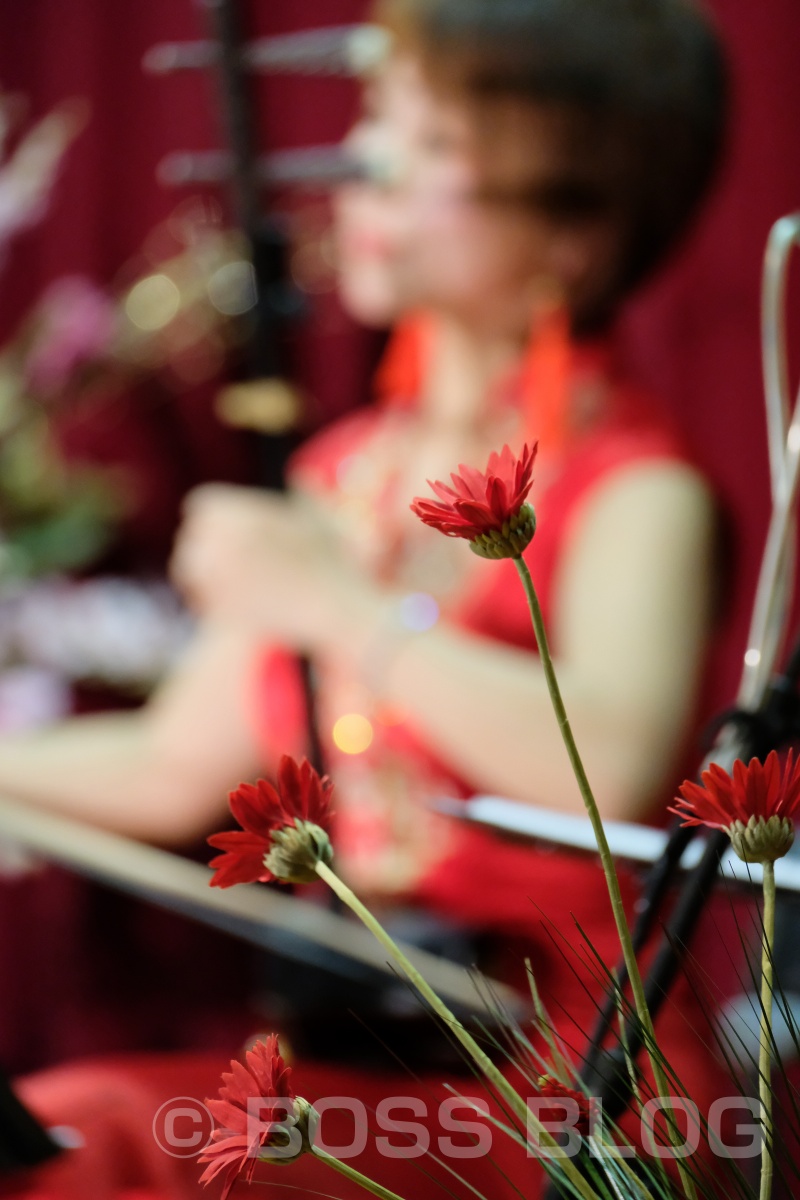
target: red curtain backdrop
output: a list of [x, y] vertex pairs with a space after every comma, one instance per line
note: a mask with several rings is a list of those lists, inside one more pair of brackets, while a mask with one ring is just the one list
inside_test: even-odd
[[[800, 35], [800, 10], [793, 0], [777, 0], [765, 6], [743, 4], [735, 0], [713, 0], [712, 6], [727, 45], [733, 76], [733, 116], [728, 159], [718, 186], [690, 243], [668, 272], [635, 305], [626, 329], [629, 352], [640, 376], [674, 408], [699, 459], [716, 486], [730, 514], [729, 569], [725, 584], [724, 636], [717, 656], [716, 701], [725, 705], [732, 700], [739, 677], [756, 574], [769, 513], [769, 499], [759, 336], [760, 283], [764, 248], [771, 225], [780, 216], [800, 209], [800, 159], [793, 145], [800, 120], [800, 79], [796, 62]], [[790, 337], [795, 367], [800, 365], [800, 306], [793, 304]], [[800, 297], [794, 278], [794, 299]]]
[[[800, 206], [800, 73], [796, 60], [800, 37], [798, 0], [758, 4], [737, 0], [712, 0], [734, 67], [735, 111], [727, 166], [693, 239], [663, 278], [633, 305], [623, 331], [626, 351], [636, 373], [671, 405], [730, 514], [732, 566], [714, 689], [721, 703], [731, 701], [738, 673], [757, 562], [769, 511], [758, 330], [761, 262], [768, 229], [777, 217]], [[140, 69], [144, 52], [156, 42], [204, 36], [204, 8], [193, 0], [69, 0], [28, 0], [0, 7], [0, 80], [7, 90], [26, 93], [34, 117], [68, 96], [88, 96], [93, 110], [91, 121], [69, 154], [44, 223], [17, 240], [0, 279], [0, 333], [5, 336], [47, 283], [61, 274], [80, 272], [107, 284], [180, 198], [156, 183], [156, 165], [168, 151], [217, 147], [220, 124], [214, 79], [198, 72], [153, 78]], [[28, 906], [30, 929], [7, 917], [21, 911], [18, 896], [0, 917], [0, 956], [17, 963], [13, 976], [3, 969], [6, 1018], [0, 1012], [0, 1058], [19, 1068], [82, 1051], [179, 1041], [154, 996], [138, 996], [138, 1033], [107, 1015], [126, 990], [122, 975], [93, 1010], [83, 986], [69, 984], [76, 956], [85, 951], [73, 931], [85, 918], [84, 901], [62, 881], [47, 899]], [[246, 448], [238, 435], [220, 432], [211, 414], [210, 389], [156, 404], [147, 385], [84, 431], [81, 452], [129, 464], [139, 476], [142, 504], [129, 532], [135, 564], [157, 562], [166, 552], [181, 490], [201, 478], [251, 478]], [[330, 297], [315, 299], [297, 354], [303, 383], [329, 416], [362, 399], [373, 342], [350, 327]], [[352, 112], [355, 90], [345, 81], [284, 78], [258, 82], [259, 124], [265, 150], [338, 139]], [[247, 6], [245, 19], [252, 33], [265, 34], [357, 19], [364, 10], [363, 0], [272, 0]], [[183, 934], [161, 923], [160, 992]], [[214, 970], [197, 961], [192, 982], [207, 990]], [[112, 911], [103, 933], [118, 927]], [[800, 343], [797, 312], [792, 327]]]
[[[16, 240], [0, 278], [0, 334], [7, 335], [50, 279], [79, 272], [104, 285], [112, 285], [121, 268], [140, 250], [148, 234], [180, 204], [203, 189], [168, 188], [157, 182], [157, 165], [170, 151], [219, 149], [225, 137], [218, 82], [212, 71], [189, 71], [159, 77], [142, 71], [142, 56], [157, 42], [194, 40], [209, 35], [204, 5], [189, 0], [162, 0], [157, 4], [79, 0], [64, 6], [56, 0], [35, 0], [24, 7], [5, 6], [0, 14], [0, 86], [28, 97], [32, 117], [40, 116], [60, 100], [75, 96], [89, 99], [91, 120], [68, 152], [45, 221]], [[127, 530], [130, 566], [155, 566], [167, 553], [180, 495], [194, 483], [207, 478], [251, 479], [253, 468], [246, 437], [222, 430], [212, 415], [212, 387], [165, 397], [163, 386], [153, 380], [66, 433], [67, 448], [75, 454], [120, 463], [135, 474], [138, 509]], [[293, 339], [299, 381], [322, 413], [333, 414], [364, 398], [373, 340], [353, 330], [331, 295], [310, 297], [308, 318]], [[357, 92], [351, 80], [285, 76], [253, 81], [261, 144], [265, 151], [340, 140], [352, 118]], [[302, 0], [298, 3], [242, 4], [243, 26], [257, 36], [355, 20], [363, 13], [363, 0]], [[224, 188], [204, 191], [231, 212]]]

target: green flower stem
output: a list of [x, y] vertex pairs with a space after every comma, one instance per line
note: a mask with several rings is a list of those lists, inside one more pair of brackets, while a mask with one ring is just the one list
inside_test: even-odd
[[318, 1159], [353, 1182], [370, 1192], [381, 1200], [403, 1200], [397, 1194], [377, 1183], [342, 1161], [320, 1148], [312, 1147], [312, 1154]]
[[[541, 608], [528, 567], [522, 557], [513, 560], [525, 590], [540, 657], [556, 718], [583, 801], [591, 823], [604, 873], [638, 1019], [641, 1026], [658, 1094], [664, 1100], [671, 1094], [668, 1082], [660, 1061], [652, 1020], [647, 1003], [626, 917], [616, 870], [598, 808], [574, 738], [552, 661]], [[692, 1200], [697, 1200], [694, 1185], [681, 1160], [677, 1158], [676, 1163], [686, 1195]], [[677, 1147], [681, 1142], [672, 1111], [665, 1103], [664, 1110], [671, 1140]]]
[[772, 1057], [771, 1038], [773, 1000], [773, 961], [772, 956], [775, 926], [775, 882], [773, 862], [763, 862], [763, 931], [761, 985], [760, 1041], [759, 1062], [759, 1092], [763, 1138], [759, 1200], [770, 1200], [772, 1189], [774, 1148], [773, 1143], [771, 1074]]
[[[535, 1130], [543, 1145], [548, 1148], [557, 1147], [556, 1142], [531, 1111], [523, 1099], [485, 1052], [423, 977], [369, 910], [331, 868], [321, 861], [316, 864], [316, 873], [365, 925], [403, 971], [412, 984], [468, 1052], [487, 1080], [505, 1101], [526, 1130], [530, 1127]], [[566, 1157], [559, 1157], [558, 1161], [566, 1177], [583, 1200], [599, 1200], [597, 1194], [579, 1172], [572, 1160]]]

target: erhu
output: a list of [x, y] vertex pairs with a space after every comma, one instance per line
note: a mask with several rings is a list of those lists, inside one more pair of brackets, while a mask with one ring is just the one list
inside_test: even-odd
[[[214, 67], [220, 75], [229, 149], [209, 154], [181, 152], [169, 156], [160, 164], [159, 175], [166, 184], [225, 183], [231, 190], [235, 220], [245, 240], [253, 270], [254, 297], [245, 365], [245, 379], [223, 390], [220, 399], [221, 415], [231, 423], [258, 430], [262, 486], [281, 490], [285, 487], [285, 466], [304, 416], [302, 398], [290, 379], [285, 346], [286, 327], [302, 308], [288, 270], [289, 245], [284, 228], [265, 203], [265, 188], [278, 185], [329, 186], [356, 173], [359, 168], [341, 147], [327, 145], [263, 156], [257, 150], [248, 75], [261, 71], [360, 76], [379, 62], [387, 48], [387, 35], [372, 25], [345, 25], [250, 41], [244, 39], [236, 0], [204, 0], [214, 37], [200, 42], [158, 44], [145, 55], [144, 68], [160, 75], [181, 70]], [[301, 659], [309, 738], [309, 757], [319, 770], [324, 765], [315, 712], [313, 673], [309, 660]]]

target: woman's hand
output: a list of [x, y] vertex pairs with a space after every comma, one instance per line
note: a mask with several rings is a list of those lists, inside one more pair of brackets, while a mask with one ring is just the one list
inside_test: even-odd
[[329, 645], [339, 634], [340, 618], [349, 618], [354, 607], [367, 600], [369, 582], [355, 570], [324, 513], [309, 498], [212, 483], [193, 490], [185, 501], [183, 522], [177, 536], [171, 562], [171, 577], [199, 616], [224, 618], [292, 648], [308, 651]]

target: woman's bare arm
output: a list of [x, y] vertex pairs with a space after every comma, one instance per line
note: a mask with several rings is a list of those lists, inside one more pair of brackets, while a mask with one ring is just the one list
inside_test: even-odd
[[132, 837], [168, 844], [187, 842], [205, 834], [226, 811], [227, 790], [264, 769], [252, 730], [252, 714], [247, 713], [248, 681], [259, 646], [252, 633], [238, 633], [229, 626], [209, 621], [202, 627], [183, 660], [142, 711], [75, 718], [36, 733], [0, 740], [0, 791]]
[[[656, 463], [630, 467], [597, 488], [575, 527], [555, 588], [551, 635], [561, 687], [571, 722], [603, 814], [608, 818], [637, 819], [646, 814], [673, 769], [692, 714], [708, 624], [714, 537], [713, 507], [706, 488], [694, 472], [679, 465]], [[430, 744], [478, 787], [572, 812], [582, 807], [548, 697], [543, 672], [536, 657], [480, 639], [441, 623], [428, 633], [407, 637], [391, 660], [386, 677], [385, 697], [407, 710]], [[356, 642], [362, 635], [356, 622], [339, 634]]]
[[[398, 597], [370, 580], [349, 561], [319, 503], [309, 498], [281, 499], [242, 489], [214, 486], [193, 493], [174, 560], [176, 575], [203, 614], [261, 630], [262, 635], [319, 657], [336, 656], [342, 668], [372, 686], [376, 681], [367, 661], [373, 651], [385, 660], [380, 692], [415, 723], [428, 745], [477, 787], [573, 812], [581, 806], [537, 657], [460, 630], [444, 621], [425, 634], [389, 635], [388, 654], [380, 651], [382, 633], [390, 630]], [[664, 787], [689, 724], [703, 656], [713, 572], [714, 516], [709, 493], [697, 473], [683, 464], [656, 461], [628, 466], [595, 486], [576, 515], [554, 584], [552, 641], [565, 702], [601, 808], [606, 817], [635, 819], [645, 814]]]
[[[678, 465], [653, 464], [628, 469], [595, 490], [574, 531], [556, 586], [552, 635], [565, 702], [604, 816], [634, 819], [644, 814], [670, 771], [691, 715], [707, 625], [713, 537], [712, 505], [697, 475]], [[140, 713], [76, 719], [37, 734], [0, 741], [0, 790], [136, 837], [163, 842], [184, 842], [205, 832], [224, 810], [226, 791], [263, 768], [247, 707], [253, 661], [267, 633], [252, 613], [266, 611], [269, 601], [289, 609], [294, 623], [306, 570], [314, 575], [317, 558], [309, 555], [282, 600], [263, 569], [238, 593], [247, 596], [246, 620], [233, 620], [229, 587], [220, 617], [209, 613], [187, 658]], [[432, 746], [478, 787], [574, 812], [581, 805], [551, 708], [541, 667], [536, 657], [472, 636], [442, 622], [431, 631], [404, 639], [389, 663], [384, 696], [406, 710]], [[354, 663], [383, 625], [395, 598], [350, 574], [336, 587], [331, 573], [317, 577], [312, 610], [319, 623], [307, 647], [323, 654], [345, 650]]]

